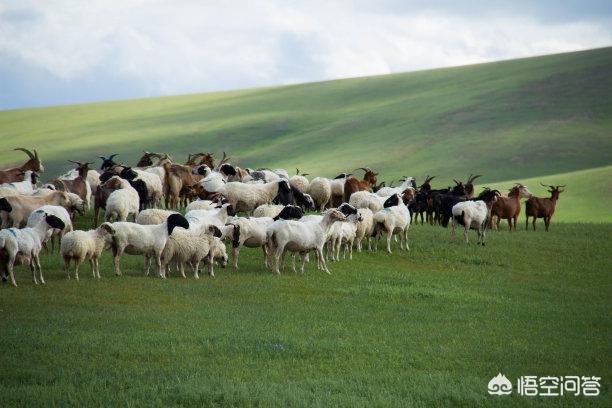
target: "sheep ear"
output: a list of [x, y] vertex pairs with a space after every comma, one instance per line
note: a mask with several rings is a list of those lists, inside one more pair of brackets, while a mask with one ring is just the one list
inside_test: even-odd
[[105, 231], [111, 235], [115, 235], [115, 231], [111, 224], [107, 222], [102, 223], [99, 228]]

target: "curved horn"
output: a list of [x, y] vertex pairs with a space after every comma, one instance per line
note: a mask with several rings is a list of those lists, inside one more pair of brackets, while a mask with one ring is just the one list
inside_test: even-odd
[[36, 157], [33, 153], [28, 150], [24, 148], [16, 148], [12, 150], [18, 151], [22, 151], [26, 153], [29, 157], [31, 159], [35, 159]]
[[299, 175], [299, 168], [296, 168], [296, 175]]
[[112, 154], [109, 156], [109, 160], [111, 160], [116, 156], [118, 156], [118, 154]]
[[79, 166], [83, 164], [83, 163], [77, 161], [67, 160], [69, 162], [79, 165]]
[[471, 173], [470, 175], [470, 179], [469, 177], [468, 183], [473, 183], [473, 181], [477, 178], [482, 177], [482, 175], [474, 175], [473, 177]]
[[462, 184], [461, 182], [456, 180], [457, 179], [453, 179], [453, 180], [457, 185]]
[[363, 170], [365, 172], [369, 171], [368, 169], [363, 167], [360, 167], [355, 169], [352, 171], [359, 170]]
[[559, 185], [555, 187], [557, 188], [557, 189], [566, 187], [566, 185]]

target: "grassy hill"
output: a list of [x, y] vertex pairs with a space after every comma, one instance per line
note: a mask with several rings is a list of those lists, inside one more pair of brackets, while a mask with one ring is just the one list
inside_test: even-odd
[[[328, 175], [366, 165], [381, 171], [382, 178], [389, 180], [406, 174], [421, 178], [426, 174], [437, 174], [439, 182], [446, 183], [453, 177], [464, 177], [471, 172], [483, 174], [482, 182], [487, 184], [509, 180], [535, 178], [587, 170], [612, 165], [612, 47], [594, 50], [436, 70], [250, 90], [9, 111], [0, 112], [0, 133], [3, 139], [0, 155], [0, 165], [16, 164], [23, 156], [10, 151], [15, 146], [37, 147], [44, 159], [50, 176], [67, 169], [66, 159], [92, 159], [99, 154], [117, 152], [125, 162], [133, 162], [142, 149], [165, 151], [181, 159], [190, 151], [229, 151], [235, 163], [243, 166], [300, 168], [312, 174]], [[601, 180], [575, 180], [582, 185], [598, 184], [604, 188], [596, 193], [587, 189], [586, 204], [569, 209], [583, 220], [612, 220], [605, 212], [593, 212], [588, 206], [602, 196], [609, 201], [612, 197], [608, 167], [601, 171], [583, 173]]]

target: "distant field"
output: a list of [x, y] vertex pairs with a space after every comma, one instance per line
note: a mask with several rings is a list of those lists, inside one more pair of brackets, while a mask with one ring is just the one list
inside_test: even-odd
[[[216, 269], [217, 277], [156, 279], [142, 276], [142, 258], [126, 256], [123, 261], [125, 277], [114, 277], [108, 253], [102, 261], [102, 279], [94, 282], [86, 265], [81, 272], [81, 281], [65, 280], [58, 255], [42, 257], [47, 286], [34, 288], [27, 269], [17, 269], [18, 288], [0, 284], [0, 377], [0, 392], [4, 406], [83, 406], [87, 405], [154, 406], [466, 406], [610, 406], [611, 359], [610, 278], [612, 224], [595, 225], [554, 223], [550, 232], [489, 232], [487, 248], [450, 241], [449, 231], [439, 227], [413, 226], [410, 231], [411, 252], [356, 254], [354, 260], [330, 264], [331, 276], [315, 271], [311, 262], [303, 276], [286, 270], [278, 277], [263, 269], [260, 250], [244, 250], [239, 271]], [[569, 397], [555, 398], [491, 397], [486, 393], [487, 382], [500, 371], [514, 382], [520, 375], [594, 375], [602, 377], [601, 398]], [[77, 225], [86, 228], [90, 223], [80, 218]]]
[[444, 69], [289, 86], [229, 92], [8, 111], [0, 112], [0, 133], [2, 137], [0, 165], [18, 162], [10, 149], [16, 146], [37, 147], [47, 162], [50, 176], [67, 168], [66, 159], [93, 159], [97, 154], [119, 152], [123, 161], [133, 162], [142, 149], [166, 151], [181, 160], [192, 150], [229, 151], [238, 165], [299, 168], [311, 173], [329, 176], [364, 165], [379, 169], [388, 180], [408, 174], [422, 178], [426, 174], [437, 174], [445, 180], [472, 172], [485, 173], [487, 182], [549, 175], [611, 165], [612, 139], [612, 48]]

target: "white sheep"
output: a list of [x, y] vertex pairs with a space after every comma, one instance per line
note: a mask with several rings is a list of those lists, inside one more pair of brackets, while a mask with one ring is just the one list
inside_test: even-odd
[[375, 213], [381, 210], [387, 197], [382, 197], [374, 193], [366, 191], [358, 191], [350, 195], [349, 203], [356, 208], [368, 208], [374, 213]]
[[29, 215], [26, 226], [29, 227], [33, 227], [40, 223], [45, 218], [46, 214], [54, 215], [64, 222], [64, 227], [62, 230], [54, 229], [48, 229], [46, 236], [42, 243], [44, 243], [51, 239], [51, 252], [54, 252], [55, 245], [54, 238], [57, 236], [63, 237], [67, 233], [73, 231], [73, 227], [70, 215], [64, 207], [53, 205], [45, 205], [40, 207]]
[[329, 179], [321, 177], [315, 177], [310, 183], [308, 192], [311, 196], [315, 203], [316, 210], [322, 212], [330, 201], [332, 192], [331, 187], [331, 183]]
[[231, 204], [224, 204], [220, 207], [213, 210], [192, 210], [186, 213], [185, 216], [190, 225], [190, 229], [199, 230], [206, 229], [212, 225], [219, 227], [221, 227], [228, 223], [232, 217], [236, 215], [234, 208]]
[[64, 261], [64, 270], [69, 280], [70, 278], [70, 262], [74, 261], [74, 273], [77, 281], [79, 278], [78, 272], [81, 264], [86, 260], [90, 261], [93, 277], [100, 279], [100, 271], [99, 262], [103, 249], [112, 243], [112, 237], [105, 228], [99, 227], [99, 228], [86, 231], [78, 230], [66, 233], [61, 240], [60, 252]]
[[[241, 211], [248, 212], [252, 211], [260, 205], [270, 203], [280, 194], [287, 196], [291, 193], [290, 187], [288, 181], [284, 180], [277, 181], [264, 184], [251, 184], [239, 182], [229, 182], [225, 184], [217, 192], [223, 195], [235, 209], [237, 211]], [[283, 203], [288, 205], [288, 202]]]
[[295, 175], [290, 178], [289, 181], [291, 187], [300, 191], [303, 193], [308, 193], [309, 189], [310, 182], [309, 181], [305, 176], [306, 175], [300, 175], [298, 169], [298, 174]]
[[347, 259], [346, 258], [347, 251], [349, 254], [349, 259], [352, 260], [353, 244], [356, 238], [356, 234], [358, 226], [362, 220], [361, 216], [358, 212], [358, 214], [352, 214], [347, 217], [345, 222], [335, 223], [340, 226], [340, 233], [336, 241], [336, 260], [339, 260], [340, 250], [342, 246], [344, 246], [343, 259]]
[[173, 214], [178, 214], [178, 212], [170, 210], [159, 209], [153, 208], [155, 209], [147, 209], [140, 211], [136, 217], [135, 222], [142, 225], [157, 225], [162, 223], [167, 220], [168, 217]]
[[320, 223], [294, 221], [290, 220], [279, 220], [275, 222], [267, 228], [267, 243], [269, 247], [269, 264], [271, 268], [275, 273], [280, 274], [279, 266], [281, 259], [280, 259], [285, 250], [292, 252], [299, 252], [302, 259], [301, 270], [303, 274], [307, 254], [311, 251], [315, 251], [317, 258], [317, 268], [329, 273], [323, 254], [323, 247], [326, 241], [328, 228], [336, 221], [344, 220], [345, 216], [339, 210], [331, 209], [325, 212], [323, 218]]
[[255, 209], [252, 214], [253, 217], [268, 217], [273, 218], [277, 216], [281, 212], [285, 206], [284, 205], [266, 204], [262, 204]]
[[400, 196], [396, 194], [396, 205], [391, 206], [383, 209], [374, 214], [373, 220], [374, 220], [376, 239], [376, 250], [378, 246], [378, 240], [383, 232], [385, 232], [387, 237], [387, 251], [391, 254], [391, 241], [392, 235], [398, 234], [400, 237], [400, 249], [404, 249], [409, 250], [408, 239], [408, 231], [411, 220], [410, 212], [403, 202]]
[[103, 185], [117, 189], [109, 195], [106, 203], [105, 216], [105, 221], [110, 222], [115, 220], [122, 221], [126, 221], [129, 215], [132, 214], [135, 220], [139, 210], [139, 199], [138, 192], [132, 187], [128, 181], [117, 176], [113, 176]]
[[231, 238], [233, 266], [238, 270], [238, 260], [241, 247], [245, 246], [250, 248], [254, 248], [258, 247], [262, 248], [266, 267], [268, 267], [267, 239], [266, 230], [274, 221], [272, 217], [252, 217], [248, 218], [238, 217], [232, 220], [230, 225], [232, 229], [231, 233], [227, 234], [227, 238]]
[[[173, 233], [168, 239], [161, 255], [162, 263], [162, 267], [166, 272], [170, 263], [176, 263], [183, 278], [185, 278], [184, 265], [190, 263], [195, 279], [199, 279], [199, 265], [202, 260], [206, 260], [208, 264], [208, 271], [210, 276], [214, 276], [214, 271], [213, 266], [215, 258], [215, 253], [218, 251], [225, 253], [224, 259], [224, 263], [227, 264], [227, 255], [224, 250], [225, 246], [219, 239], [215, 237], [208, 230], [196, 231], [176, 228]], [[223, 249], [217, 248], [218, 245], [223, 246]]]
[[362, 243], [364, 239], [367, 239], [368, 245], [368, 250], [371, 250], [371, 237], [374, 232], [373, 212], [368, 208], [361, 208], [357, 210], [361, 217], [362, 221], [358, 223], [356, 233], [356, 237], [357, 251], [360, 252], [362, 251]]
[[163, 189], [163, 184], [158, 174], [154, 173], [144, 170], [133, 168], [132, 169], [139, 176], [135, 178], [134, 181], [138, 180], [142, 180], [146, 184], [147, 188], [148, 196], [150, 204], [154, 207], [159, 206], [164, 196]]
[[120, 264], [120, 259], [124, 252], [131, 255], [144, 255], [145, 276], [149, 274], [151, 259], [154, 258], [158, 267], [160, 277], [165, 278], [164, 270], [162, 269], [161, 258], [161, 254], [168, 238], [174, 229], [179, 226], [188, 229], [190, 225], [185, 218], [179, 214], [171, 214], [164, 223], [157, 225], [144, 225], [128, 222], [103, 223], [101, 227], [106, 229], [112, 236], [112, 242], [111, 247], [113, 254], [114, 267], [116, 275], [121, 275]]
[[199, 199], [189, 203], [185, 209], [186, 213], [192, 210], [212, 210], [218, 207], [218, 202], [210, 200], [203, 200]]
[[64, 229], [63, 223], [60, 219], [53, 215], [46, 215], [43, 220], [33, 227], [28, 227], [21, 229], [11, 228], [0, 230], [0, 252], [6, 253], [0, 259], [0, 271], [4, 277], [8, 274], [13, 285], [17, 286], [14, 275], [14, 264], [25, 264], [29, 265], [32, 272], [33, 283], [38, 284], [36, 273], [38, 269], [39, 278], [41, 283], [45, 284], [40, 263], [39, 255], [42, 247], [42, 242], [46, 236], [48, 228]]

